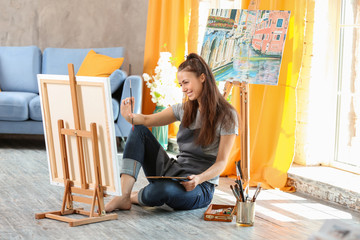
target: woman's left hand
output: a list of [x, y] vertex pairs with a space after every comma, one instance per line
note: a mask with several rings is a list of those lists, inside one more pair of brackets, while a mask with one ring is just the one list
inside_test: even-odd
[[200, 177], [197, 175], [191, 175], [187, 177], [190, 180], [188, 181], [184, 181], [180, 183], [185, 187], [186, 191], [190, 191], [194, 190], [196, 186], [200, 183]]

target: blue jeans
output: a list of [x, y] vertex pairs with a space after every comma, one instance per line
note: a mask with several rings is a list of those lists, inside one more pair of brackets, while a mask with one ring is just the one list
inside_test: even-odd
[[[190, 175], [182, 171], [175, 159], [170, 158], [150, 131], [145, 127], [141, 125], [136, 125], [128, 137], [123, 154], [123, 160], [121, 161], [120, 174], [127, 174], [133, 176], [136, 180], [141, 166], [142, 166], [146, 176], [163, 176], [167, 172], [169, 168], [174, 168], [174, 163], [176, 166], [176, 174], [171, 176], [183, 176]], [[165, 204], [177, 210], [187, 210], [206, 207], [212, 200], [214, 192], [214, 185], [208, 182], [204, 182], [191, 191], [186, 191], [184, 187], [177, 180], [169, 179], [158, 179], [154, 180], [150, 180], [148, 185], [139, 191], [138, 198], [140, 205], [149, 206], [160, 206]]]

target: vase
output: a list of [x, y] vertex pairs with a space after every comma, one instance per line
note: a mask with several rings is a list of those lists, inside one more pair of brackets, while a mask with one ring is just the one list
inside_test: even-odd
[[[168, 144], [168, 125], [164, 126], [156, 127], [152, 127], [152, 132], [155, 137], [163, 148], [166, 150], [167, 150]], [[159, 106], [157, 105], [154, 111], [154, 113], [156, 113], [160, 112], [166, 108], [163, 106]]]

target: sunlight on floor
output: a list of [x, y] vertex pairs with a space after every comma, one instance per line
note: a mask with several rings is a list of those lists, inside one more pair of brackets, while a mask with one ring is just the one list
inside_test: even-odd
[[291, 200], [306, 201], [307, 199], [300, 197], [290, 193], [283, 192], [279, 190], [262, 190], [259, 195], [257, 199], [260, 200]]
[[294, 222], [298, 221], [294, 219], [277, 212], [261, 206], [258, 203], [255, 208], [256, 213], [260, 213], [264, 215], [272, 218], [279, 221], [286, 222]]
[[295, 214], [305, 218], [314, 220], [333, 219], [352, 219], [352, 215], [349, 213], [318, 203], [273, 203], [272, 205], [289, 212], [293, 214]]

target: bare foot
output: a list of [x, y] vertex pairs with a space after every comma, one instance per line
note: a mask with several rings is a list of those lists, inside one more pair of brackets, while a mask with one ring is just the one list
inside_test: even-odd
[[121, 196], [115, 196], [110, 202], [106, 204], [105, 209], [106, 212], [111, 212], [115, 210], [115, 209], [124, 210], [130, 210], [131, 208], [131, 201], [129, 197]]

